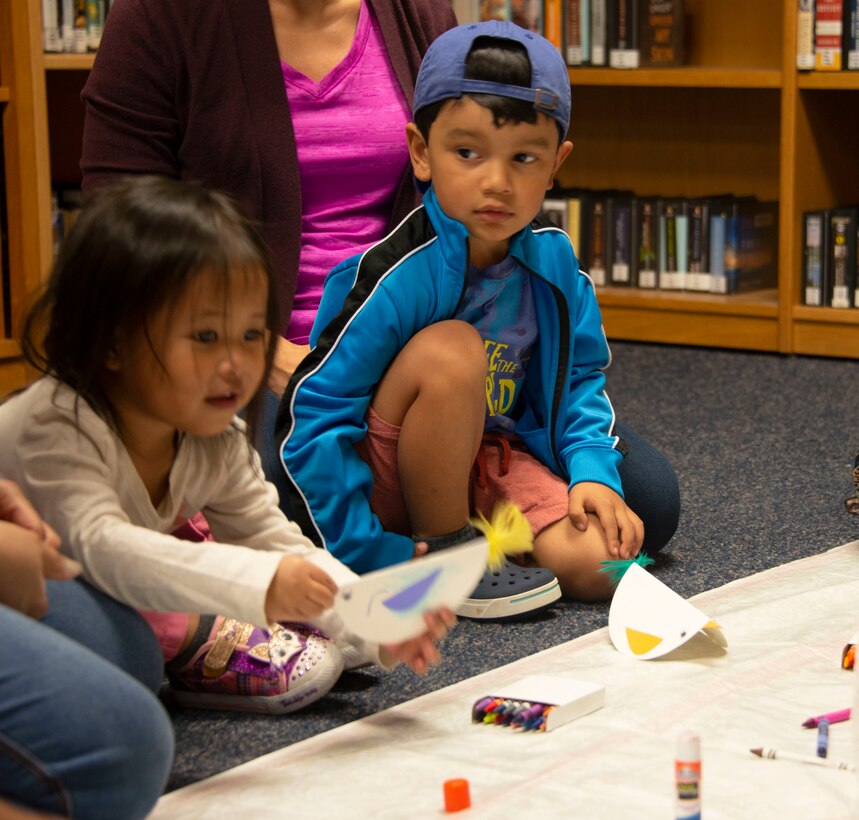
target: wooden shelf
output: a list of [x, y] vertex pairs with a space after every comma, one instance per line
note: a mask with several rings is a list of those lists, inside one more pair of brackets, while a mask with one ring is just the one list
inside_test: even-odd
[[617, 69], [576, 67], [570, 68], [569, 73], [572, 86], [648, 87], [679, 88], [746, 88], [779, 89], [782, 84], [782, 71], [773, 69], [711, 68], [689, 67], [654, 69], [635, 69], [629, 70]]
[[59, 54], [47, 53], [43, 55], [45, 70], [88, 70], [92, 68], [95, 56], [94, 53], [78, 54]]
[[818, 72], [798, 73], [797, 84], [800, 89], [839, 90], [859, 90], [859, 71], [851, 71], [829, 72]]
[[9, 102], [10, 98], [10, 89], [6, 86], [0, 86], [0, 103], [5, 103]]

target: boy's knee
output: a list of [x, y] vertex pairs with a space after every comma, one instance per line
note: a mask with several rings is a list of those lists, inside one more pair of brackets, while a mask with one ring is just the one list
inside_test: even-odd
[[487, 359], [483, 340], [477, 330], [468, 323], [457, 320], [448, 320], [431, 325], [420, 332], [414, 339], [419, 341], [423, 348], [422, 354], [428, 361], [427, 374], [438, 374], [449, 384], [453, 381], [474, 382], [483, 389], [487, 368]]

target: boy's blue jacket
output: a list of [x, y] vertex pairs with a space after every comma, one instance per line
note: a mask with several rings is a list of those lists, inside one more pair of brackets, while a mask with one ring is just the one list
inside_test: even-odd
[[[467, 230], [442, 212], [430, 186], [420, 206], [381, 242], [335, 267], [328, 276], [310, 340], [312, 350], [291, 379], [280, 406], [275, 433], [290, 486], [289, 504], [293, 518], [310, 538], [359, 573], [405, 561], [413, 556], [414, 544], [409, 537], [385, 531], [369, 507], [372, 473], [352, 446], [366, 434], [365, 414], [384, 371], [405, 345], [422, 327], [454, 317], [464, 292], [468, 259]], [[603, 387], [610, 356], [592, 283], [579, 269], [568, 235], [538, 219], [511, 238], [509, 253], [531, 272], [539, 333], [516, 409], [517, 431], [532, 453], [571, 484], [595, 480], [622, 494], [618, 465], [622, 458], [620, 439], [612, 435], [614, 412]]]

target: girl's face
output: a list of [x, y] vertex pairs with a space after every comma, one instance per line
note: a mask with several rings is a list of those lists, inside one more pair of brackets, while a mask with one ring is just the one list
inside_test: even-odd
[[223, 431], [235, 415], [247, 405], [260, 387], [264, 371], [268, 332], [266, 327], [267, 284], [262, 272], [232, 273], [226, 293], [221, 280], [205, 270], [192, 280], [185, 292], [174, 306], [162, 308], [151, 322], [148, 339], [142, 329], [121, 343], [106, 365], [113, 376], [109, 379], [108, 392], [122, 431], [156, 437], [159, 433], [172, 435], [177, 430], [200, 436], [214, 435]]

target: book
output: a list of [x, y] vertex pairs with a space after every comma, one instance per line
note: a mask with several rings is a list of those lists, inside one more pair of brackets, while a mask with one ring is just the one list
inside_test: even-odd
[[685, 63], [685, 28], [684, 5], [682, 0], [640, 0], [639, 15], [639, 41], [640, 61], [641, 67], [654, 67], [677, 66]]
[[481, 17], [481, 6], [482, 4], [480, 0], [451, 0], [451, 4], [455, 15], [459, 24], [478, 22]]
[[814, 0], [797, 0], [798, 5], [797, 12], [797, 40], [796, 65], [798, 70], [810, 70], [815, 68], [814, 25]]
[[508, 10], [507, 15], [507, 19], [514, 23], [527, 30], [542, 34], [544, 30], [543, 17], [543, 0], [508, 0], [507, 4]]
[[89, 51], [96, 51], [100, 45], [102, 32], [106, 13], [106, 5], [105, 0], [87, 0], [86, 5], [87, 29], [87, 46]]
[[829, 247], [828, 235], [829, 231], [828, 210], [815, 210], [803, 212], [803, 230], [802, 281], [803, 287], [802, 300], [804, 304], [812, 306], [824, 306], [828, 288], [828, 255], [825, 249]]
[[563, 0], [544, 0], [543, 17], [544, 37], [550, 41], [559, 51], [563, 51]]
[[853, 208], [843, 208], [829, 211], [829, 240], [828, 247], [830, 278], [831, 283], [829, 296], [825, 301], [834, 308], [851, 308], [854, 304], [853, 298], [856, 285], [855, 278], [856, 274], [857, 236], [857, 210]]
[[632, 261], [632, 225], [635, 200], [631, 193], [608, 197], [606, 211], [607, 223], [608, 273], [609, 284], [627, 287], [635, 285], [632, 279], [633, 268]]
[[590, 18], [591, 36], [590, 40], [591, 50], [591, 64], [595, 66], [607, 66], [607, 3], [611, 4], [617, 0], [586, 0], [590, 5]]
[[842, 66], [848, 70], [859, 70], [859, 0], [845, 0], [844, 9], [844, 50]]
[[658, 284], [658, 270], [657, 255], [658, 241], [657, 218], [657, 198], [637, 198], [634, 210], [632, 232], [632, 243], [635, 250], [633, 256], [633, 269], [631, 273], [631, 280], [640, 288], [656, 288]]
[[[711, 293], [728, 294], [775, 287], [777, 279], [777, 221], [778, 207], [776, 202], [760, 202], [751, 197], [733, 199], [728, 206], [720, 209], [720, 216], [724, 216], [722, 265], [718, 276], [716, 272], [716, 262], [711, 256]], [[711, 237], [714, 226], [711, 218]]]
[[86, 0], [75, 0], [73, 13], [74, 13], [72, 28], [72, 46], [71, 51], [74, 53], [86, 53], [88, 49], [87, 17]]
[[584, 243], [585, 261], [585, 269], [596, 287], [607, 284], [607, 267], [608, 263], [606, 241], [607, 236], [606, 225], [606, 198], [604, 194], [593, 192], [586, 198], [586, 206], [583, 217], [583, 232], [586, 238]]
[[840, 71], [842, 65], [843, 29], [843, 18], [844, 4], [843, 0], [816, 0], [815, 7], [815, 69], [820, 70]]
[[60, 23], [60, 9], [59, 0], [42, 0], [42, 47], [44, 52], [51, 53], [61, 52], [63, 50]]
[[567, 197], [567, 231], [571, 239], [577, 258], [581, 260], [581, 198], [576, 192], [570, 192]]
[[685, 284], [687, 290], [694, 291], [709, 292], [711, 280], [709, 258], [710, 250], [709, 239], [710, 203], [707, 199], [692, 200], [689, 204], [688, 268]]
[[562, 230], [567, 231], [568, 211], [568, 206], [566, 198], [559, 197], [546, 197], [543, 202], [540, 213], [541, 216]]
[[565, 0], [564, 17], [564, 51], [565, 61], [568, 66], [582, 65], [583, 59], [581, 36], [581, 5], [590, 1], [588, 0]]
[[659, 201], [657, 210], [658, 230], [658, 288], [668, 290], [681, 290], [685, 288], [685, 279], [688, 263], [688, 226], [687, 203], [681, 199], [668, 199]]
[[640, 63], [640, 56], [638, 44], [638, 0], [609, 0], [611, 10], [608, 16], [607, 39], [608, 54], [610, 67], [620, 69], [631, 69], [638, 68]]

